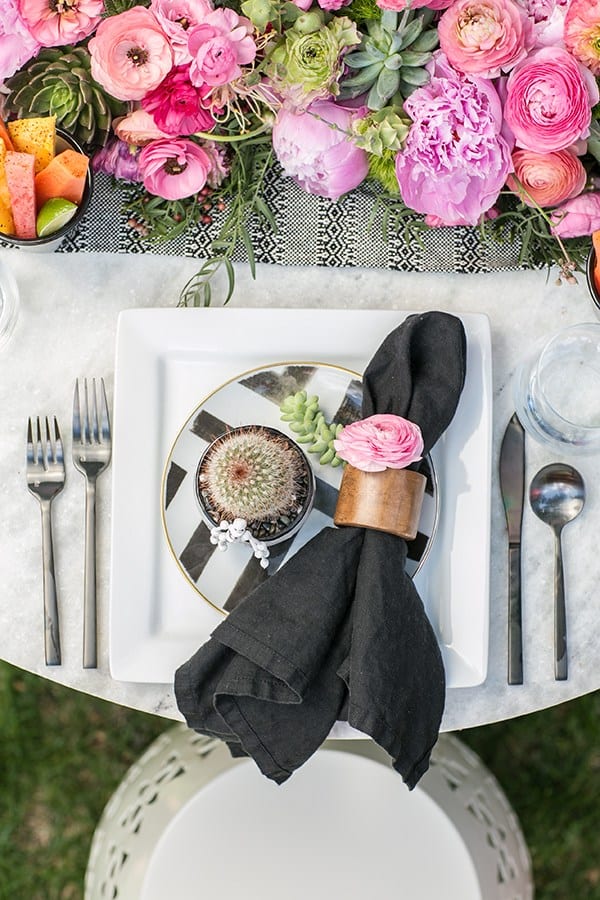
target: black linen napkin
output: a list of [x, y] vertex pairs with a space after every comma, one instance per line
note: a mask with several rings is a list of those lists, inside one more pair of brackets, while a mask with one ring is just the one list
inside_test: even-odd
[[[438, 643], [411, 578], [405, 573], [407, 542], [391, 534], [353, 527], [324, 528], [273, 575], [244, 599], [215, 630], [210, 638], [175, 674], [175, 699], [190, 728], [226, 740], [233, 756], [251, 755], [265, 776], [281, 784], [321, 746], [336, 720], [343, 720], [369, 735], [391, 755], [393, 765], [411, 789], [428, 768], [430, 754], [437, 738], [445, 701], [445, 675]], [[385, 339], [367, 368], [363, 380], [363, 418], [379, 412], [400, 415], [420, 425], [427, 454], [453, 418], [465, 380], [466, 340], [461, 320], [446, 313], [430, 312], [409, 317]]]

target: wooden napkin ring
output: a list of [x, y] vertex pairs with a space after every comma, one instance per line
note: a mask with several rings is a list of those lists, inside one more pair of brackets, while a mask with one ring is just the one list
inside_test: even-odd
[[373, 472], [362, 471], [347, 463], [344, 470], [334, 517], [334, 523], [339, 526], [358, 526], [388, 532], [408, 540], [414, 540], [417, 534], [422, 505], [426, 484], [425, 476], [412, 470], [388, 468], [383, 471]]

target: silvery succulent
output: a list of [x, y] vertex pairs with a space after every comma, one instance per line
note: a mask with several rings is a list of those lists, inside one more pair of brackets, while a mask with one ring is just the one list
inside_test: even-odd
[[367, 20], [366, 31], [358, 50], [347, 55], [344, 60], [345, 65], [358, 73], [342, 80], [341, 98], [352, 98], [368, 92], [366, 104], [371, 110], [380, 110], [396, 97], [398, 104], [416, 88], [428, 82], [430, 75], [424, 67], [430, 60], [437, 43], [437, 31], [428, 27], [431, 21], [431, 10], [423, 10], [416, 13], [407, 9], [400, 15], [395, 11], [385, 9], [378, 20]]

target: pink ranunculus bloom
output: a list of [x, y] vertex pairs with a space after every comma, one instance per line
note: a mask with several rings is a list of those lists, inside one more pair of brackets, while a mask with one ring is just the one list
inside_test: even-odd
[[533, 24], [523, 8], [512, 0], [457, 0], [443, 14], [438, 24], [440, 47], [452, 65], [459, 71], [488, 78], [494, 78], [514, 67], [534, 45], [535, 38]]
[[113, 137], [108, 140], [105, 146], [95, 152], [92, 158], [92, 165], [95, 172], [101, 172], [126, 182], [140, 182], [138, 161], [140, 152], [140, 148], [131, 145], [117, 138]]
[[580, 160], [569, 150], [565, 149], [542, 154], [527, 150], [516, 150], [513, 154], [514, 175], [509, 175], [507, 182], [508, 186], [527, 205], [545, 207], [555, 206], [582, 193], [587, 180], [587, 173]]
[[136, 109], [126, 115], [113, 120], [113, 130], [120, 140], [130, 145], [143, 146], [151, 141], [169, 137], [170, 135], [162, 131], [157, 125], [150, 113], [143, 109]]
[[285, 173], [309, 193], [337, 200], [340, 196], [354, 189], [364, 180], [368, 172], [368, 158], [366, 152], [355, 145], [348, 136], [354, 119], [362, 117], [364, 110], [349, 110], [325, 100], [313, 102], [305, 112], [296, 112], [283, 108], [278, 113], [272, 135], [273, 147], [278, 160]]
[[564, 39], [566, 48], [596, 76], [600, 76], [600, 0], [572, 0], [566, 13], [564, 28]]
[[142, 151], [139, 158], [140, 175], [145, 188], [148, 192], [168, 200], [182, 199], [194, 195], [205, 186], [211, 167], [211, 160], [208, 154], [197, 144], [187, 139], [162, 139], [147, 144]]
[[208, 0], [152, 0], [150, 7], [168, 38], [172, 47], [175, 64], [181, 65], [191, 62], [191, 57], [188, 47], [189, 31], [196, 25], [200, 24], [213, 9], [212, 3]]
[[555, 223], [551, 229], [554, 234], [562, 238], [566, 238], [590, 235], [595, 231], [600, 230], [600, 192], [584, 193], [567, 201], [553, 211], [552, 218]]
[[383, 471], [387, 468], [404, 468], [421, 459], [424, 447], [422, 435], [419, 426], [402, 417], [390, 414], [376, 414], [345, 426], [334, 441], [334, 446], [338, 456], [358, 469], [371, 472]]
[[319, 6], [323, 9], [329, 11], [336, 11], [349, 4], [352, 0], [317, 0]]
[[[76, 43], [88, 37], [100, 21], [104, 8], [104, 0], [72, 0], [60, 2], [56, 0], [19, 0], [19, 11], [32, 36], [43, 46], [51, 47]], [[4, 6], [6, 0], [1, 0]]]
[[600, 99], [597, 85], [592, 74], [566, 51], [558, 47], [545, 47], [536, 51], [512, 70], [506, 83], [506, 98], [504, 108], [505, 120], [514, 135], [517, 146], [539, 152], [546, 152], [563, 149], [580, 139], [588, 137], [591, 119], [591, 109]]
[[190, 81], [188, 65], [173, 68], [162, 82], [142, 99], [142, 107], [150, 114], [159, 128], [168, 135], [189, 135], [199, 131], [209, 131], [214, 126], [215, 121], [210, 109], [202, 105], [212, 88], [207, 85], [196, 86]]
[[397, 11], [403, 11], [408, 5], [412, 9], [422, 8], [425, 7], [434, 10], [442, 10], [448, 8], [455, 0], [411, 0], [383, 0], [376, 0], [377, 6], [382, 9], [389, 9]]
[[0, 6], [0, 82], [11, 76], [33, 56], [39, 51], [41, 45], [33, 36], [19, 13], [17, 0], [4, 0]]
[[484, 213], [494, 205], [512, 167], [510, 148], [502, 132], [502, 111], [499, 96], [490, 80], [460, 74], [450, 66], [443, 54], [437, 51], [429, 68], [432, 76], [428, 84], [414, 91], [405, 102], [404, 109], [413, 121], [404, 147], [396, 156], [395, 167], [402, 198], [406, 205], [423, 214], [437, 217], [447, 225], [477, 224]]
[[136, 6], [122, 13], [103, 19], [89, 43], [92, 76], [111, 94], [120, 100], [139, 100], [162, 81], [172, 67], [173, 57], [170, 45], [155, 16], [148, 9]]
[[242, 73], [241, 66], [253, 62], [257, 51], [256, 45], [252, 37], [253, 27], [249, 19], [240, 16], [229, 8], [219, 8], [210, 13], [201, 24], [190, 30], [188, 46], [192, 59], [190, 70], [190, 77], [194, 85], [208, 84], [212, 86], [226, 84], [239, 77]]

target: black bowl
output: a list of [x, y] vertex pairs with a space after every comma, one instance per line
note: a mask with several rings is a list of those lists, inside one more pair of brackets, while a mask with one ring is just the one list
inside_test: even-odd
[[[73, 217], [61, 228], [55, 232], [44, 237], [26, 239], [0, 233], [0, 243], [11, 247], [36, 251], [53, 251], [67, 234], [77, 227], [85, 215], [92, 197], [93, 185], [93, 177], [92, 168], [90, 162], [87, 173], [83, 196]], [[57, 128], [56, 133], [55, 149], [57, 154], [69, 148], [80, 153], [85, 153], [75, 138]]]

